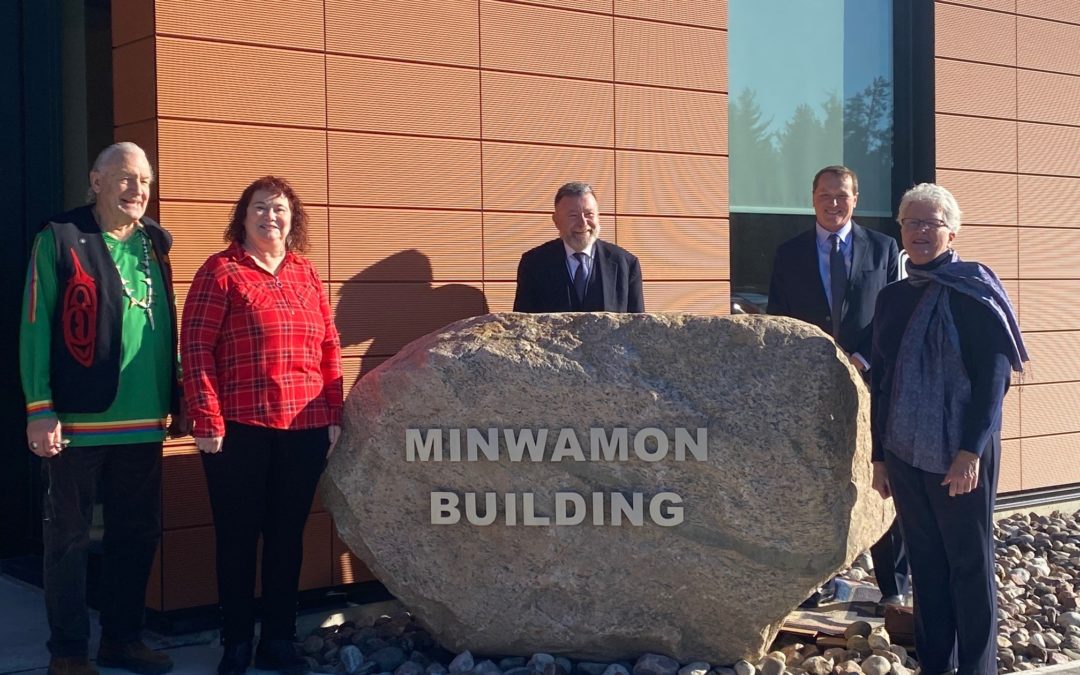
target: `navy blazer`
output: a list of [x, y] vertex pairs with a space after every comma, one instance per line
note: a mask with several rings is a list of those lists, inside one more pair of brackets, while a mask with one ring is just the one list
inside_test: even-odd
[[[895, 239], [852, 223], [852, 261], [841, 316], [840, 335], [837, 341], [842, 349], [849, 353], [858, 353], [869, 363], [872, 351], [872, 322], [878, 292], [888, 284], [898, 279], [898, 248]], [[815, 227], [781, 244], [775, 252], [767, 310], [768, 314], [792, 317], [816, 325], [828, 334], [832, 332], [831, 312], [819, 269], [818, 253]]]
[[[517, 271], [517, 284], [513, 311], [535, 313], [583, 311], [573, 294], [566, 261], [566, 252], [561, 239], [555, 239], [523, 253]], [[599, 282], [602, 290], [602, 301], [591, 307], [584, 307], [584, 311], [644, 312], [641, 269], [638, 260], [635, 256], [619, 246], [597, 239], [594, 248], [593, 268], [589, 285]]]

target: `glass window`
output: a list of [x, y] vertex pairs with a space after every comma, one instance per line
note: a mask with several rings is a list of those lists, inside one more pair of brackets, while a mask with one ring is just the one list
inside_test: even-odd
[[855, 171], [859, 179], [859, 200], [854, 219], [861, 225], [896, 235], [896, 226], [891, 222], [893, 149], [893, 0], [729, 0], [729, 119], [731, 250], [733, 311], [764, 311], [775, 246], [814, 224], [810, 185], [815, 172], [826, 165], [843, 164]]

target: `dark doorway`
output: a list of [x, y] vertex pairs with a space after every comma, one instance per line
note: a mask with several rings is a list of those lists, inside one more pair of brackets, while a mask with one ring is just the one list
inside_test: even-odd
[[0, 510], [0, 560], [36, 554], [40, 551], [40, 466], [25, 444], [25, 408], [19, 375], [18, 336], [25, 274], [32, 241], [44, 218], [84, 201], [89, 164], [100, 149], [112, 141], [110, 0], [18, 0], [0, 4], [0, 61], [7, 66], [0, 70], [0, 177], [0, 198], [5, 205], [8, 245], [0, 249], [0, 347]]

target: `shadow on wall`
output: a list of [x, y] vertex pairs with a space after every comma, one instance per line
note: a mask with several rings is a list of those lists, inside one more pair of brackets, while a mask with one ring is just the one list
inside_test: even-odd
[[[353, 277], [342, 287], [335, 316], [344, 354], [356, 354], [358, 346], [371, 342], [361, 354], [365, 357], [357, 381], [384, 360], [394, 354], [409, 342], [461, 319], [489, 313], [486, 297], [479, 288], [463, 284], [434, 285], [432, 266], [427, 256], [415, 249], [398, 252], [368, 267]], [[356, 383], [346, 383], [348, 392]]]

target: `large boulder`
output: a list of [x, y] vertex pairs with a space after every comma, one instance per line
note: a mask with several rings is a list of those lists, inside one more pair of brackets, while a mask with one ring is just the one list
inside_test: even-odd
[[[554, 653], [597, 660], [630, 658], [645, 652], [663, 653], [682, 661], [759, 661], [787, 613], [818, 585], [878, 539], [893, 518], [890, 508], [871, 489], [868, 391], [829, 337], [810, 325], [784, 318], [593, 314], [498, 314], [464, 320], [414, 342], [359, 382], [347, 399], [344, 432], [324, 479], [323, 494], [342, 539], [448, 648], [490, 654]], [[513, 451], [513, 444], [548, 429], [541, 462]], [[623, 432], [627, 457], [592, 456], [593, 437], [617, 445]], [[452, 455], [460, 434], [460, 462]]]

